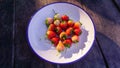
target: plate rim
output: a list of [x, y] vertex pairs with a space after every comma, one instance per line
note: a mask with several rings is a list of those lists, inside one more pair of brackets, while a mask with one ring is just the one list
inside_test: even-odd
[[48, 62], [58, 64], [66, 64], [76, 62], [81, 59], [88, 54], [88, 53], [87, 53], [80, 58], [77, 59], [70, 62], [65, 62], [61, 63], [57, 62], [53, 62], [45, 59], [36, 53], [35, 50], [34, 51], [30, 43], [28, 33], [30, 23], [32, 19], [32, 17], [34, 17], [36, 13], [45, 7], [51, 5], [52, 4], [63, 3], [71, 5], [73, 5], [79, 8], [87, 14], [92, 22], [94, 30], [94, 36], [93, 41], [90, 48], [89, 48], [88, 52], [89, 52], [92, 47], [94, 42], [95, 42], [96, 32], [95, 24], [94, 23], [90, 15], [89, 16], [89, 12], [88, 14], [84, 9], [77, 5], [70, 2], [52, 2], [54, 3], [50, 3], [45, 5], [41, 7], [37, 10], [36, 10], [32, 16], [31, 17], [28, 23], [27, 30], [26, 32], [28, 44], [30, 47], [30, 48], [35, 55], [40, 59], [42, 59]]

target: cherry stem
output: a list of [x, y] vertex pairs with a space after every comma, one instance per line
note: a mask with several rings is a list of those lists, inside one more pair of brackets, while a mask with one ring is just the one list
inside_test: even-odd
[[57, 14], [54, 9], [52, 9], [55, 14]]

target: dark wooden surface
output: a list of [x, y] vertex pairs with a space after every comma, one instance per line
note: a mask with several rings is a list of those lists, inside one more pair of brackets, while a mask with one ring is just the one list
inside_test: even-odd
[[8, 0], [4, 0], [2, 1], [0, 0], [0, 64], [0, 68], [11, 68], [12, 66], [13, 61], [11, 60], [13, 60], [12, 57], [13, 57], [12, 54], [13, 38], [12, 36], [14, 35], [12, 35], [13, 29], [12, 24], [13, 26], [13, 1], [12, 0], [6, 1]]
[[[119, 6], [120, 0], [0, 0], [0, 68], [120, 68], [120, 10]], [[28, 25], [31, 18], [39, 8], [43, 7], [43, 6], [54, 2], [69, 2], [77, 5], [84, 9], [91, 17], [95, 25], [96, 31], [96, 35], [95, 40], [93, 46], [87, 54], [81, 59], [75, 62], [67, 64], [56, 64], [48, 62], [40, 58], [34, 53], [33, 52], [28, 43], [26, 34]]]

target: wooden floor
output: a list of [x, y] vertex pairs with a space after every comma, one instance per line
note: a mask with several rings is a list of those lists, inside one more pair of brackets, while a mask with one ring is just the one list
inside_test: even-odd
[[[0, 0], [0, 68], [120, 68], [120, 0]], [[96, 30], [96, 35], [95, 40], [93, 46], [87, 54], [81, 59], [75, 62], [67, 64], [56, 64], [48, 62], [40, 58], [33, 52], [28, 43], [26, 34], [28, 25], [31, 18], [36, 11], [42, 7], [53, 2], [69, 2], [79, 6], [85, 10], [91, 17], [94, 23]]]

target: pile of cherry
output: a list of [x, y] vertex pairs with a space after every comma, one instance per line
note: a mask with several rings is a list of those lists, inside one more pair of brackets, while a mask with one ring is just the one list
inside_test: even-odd
[[60, 14], [55, 14], [53, 18], [46, 18], [45, 23], [47, 27], [46, 35], [47, 39], [49, 39], [52, 43], [53, 45], [54, 43], [54, 47], [58, 50], [58, 52], [64, 51], [65, 48], [70, 48], [73, 42], [74, 43], [78, 43], [79, 41], [79, 36], [80, 36], [82, 32], [80, 27], [81, 27], [82, 24], [78, 21], [79, 22], [75, 22], [66, 15], [61, 15], [60, 17]]

